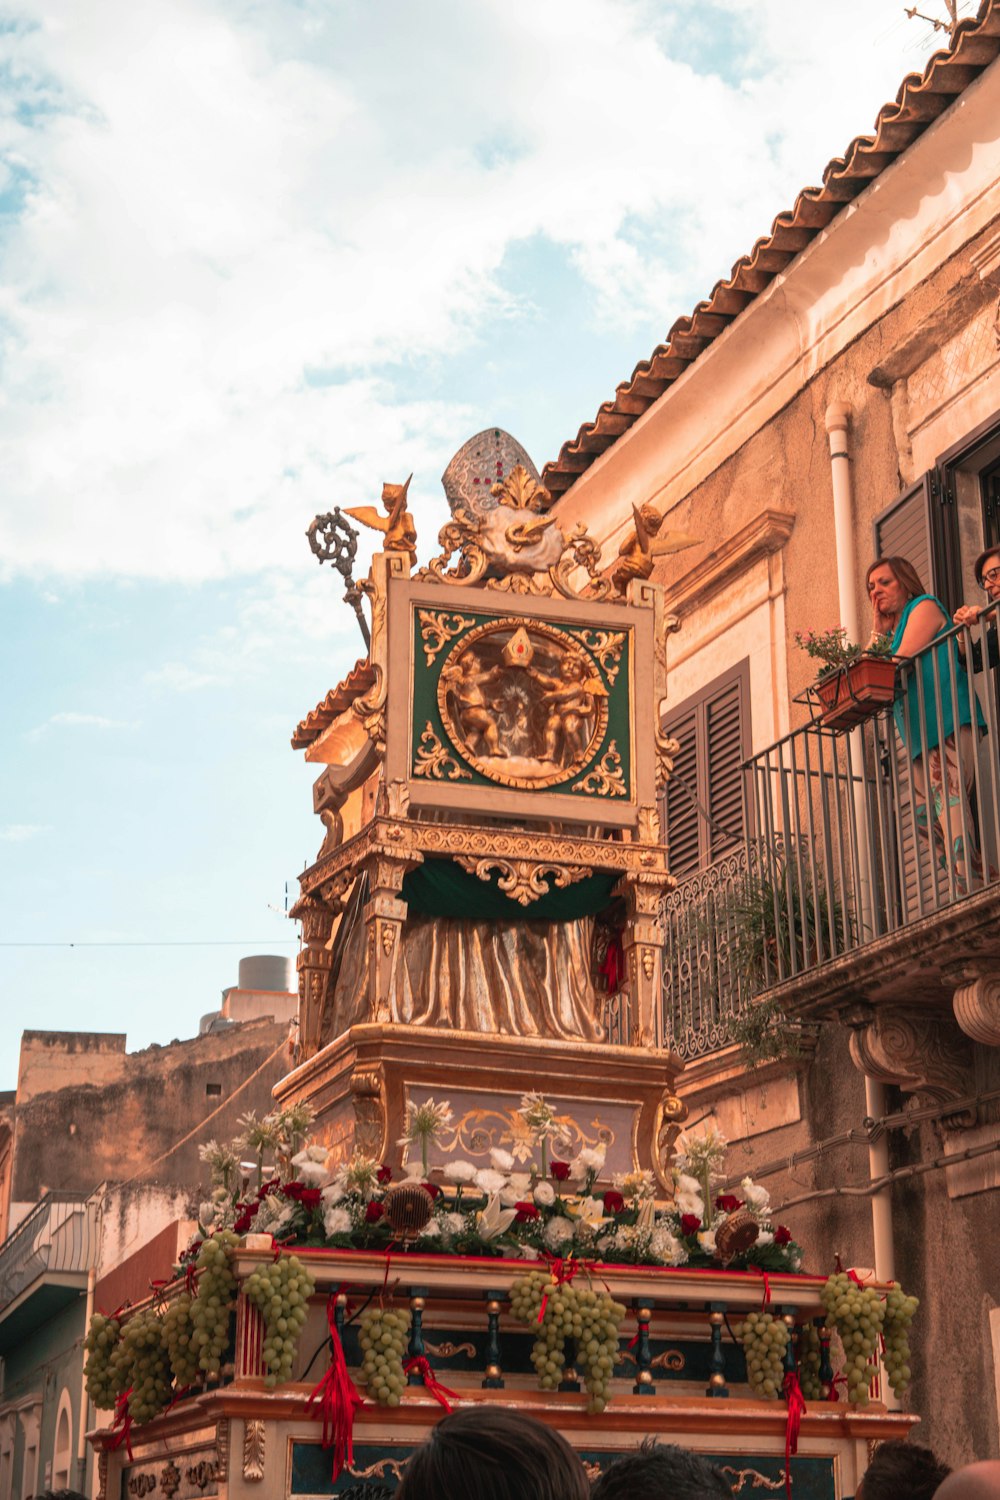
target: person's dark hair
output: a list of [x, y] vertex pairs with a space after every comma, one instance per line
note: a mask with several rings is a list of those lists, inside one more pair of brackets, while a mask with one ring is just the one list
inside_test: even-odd
[[487, 1405], [465, 1409], [442, 1419], [408, 1461], [396, 1500], [445, 1500], [452, 1495], [467, 1500], [589, 1500], [590, 1488], [582, 1463], [568, 1442], [557, 1431], [522, 1412], [500, 1406]]
[[986, 562], [991, 556], [996, 556], [1000, 557], [1000, 544], [995, 546], [986, 548], [976, 559], [973, 565], [976, 582], [981, 588], [983, 585], [983, 574]]
[[67, 1487], [55, 1490], [46, 1489], [35, 1494], [32, 1500], [89, 1500], [86, 1496], [79, 1491]]
[[868, 568], [865, 581], [867, 591], [871, 575], [878, 567], [889, 566], [897, 581], [907, 593], [908, 598], [915, 598], [926, 593], [923, 583], [913, 564], [907, 558], [896, 555], [877, 557]]
[[591, 1492], [591, 1500], [683, 1500], [732, 1500], [732, 1487], [721, 1472], [700, 1455], [675, 1445], [661, 1445], [653, 1438], [646, 1438], [638, 1450], [614, 1461], [595, 1483]]
[[882, 1443], [877, 1449], [872, 1460], [859, 1485], [860, 1500], [931, 1500], [937, 1488], [951, 1472], [950, 1468], [938, 1460], [931, 1450], [905, 1441], [893, 1440]]

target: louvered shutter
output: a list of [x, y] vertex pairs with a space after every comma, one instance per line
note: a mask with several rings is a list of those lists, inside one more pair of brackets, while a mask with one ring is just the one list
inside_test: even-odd
[[705, 718], [707, 791], [706, 806], [713, 822], [705, 829], [708, 845], [708, 863], [744, 839], [742, 776], [740, 768], [747, 752], [744, 743], [744, 718], [741, 689], [742, 683], [738, 677], [726, 685], [715, 698], [710, 698], [705, 705]]
[[686, 875], [707, 865], [743, 839], [745, 831], [741, 764], [749, 753], [749, 662], [744, 663], [707, 685], [665, 717], [663, 729], [680, 743], [673, 774], [667, 784], [664, 808], [669, 869], [677, 876]]
[[666, 789], [666, 841], [669, 852], [668, 865], [672, 872], [679, 875], [691, 872], [700, 866], [699, 816], [695, 800], [689, 794], [689, 789], [697, 794], [698, 778], [697, 714], [693, 711], [666, 723], [666, 732], [678, 741], [680, 748], [674, 759], [674, 770]]

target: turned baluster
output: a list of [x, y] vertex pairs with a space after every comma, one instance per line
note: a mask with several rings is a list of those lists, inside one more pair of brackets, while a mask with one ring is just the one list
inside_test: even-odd
[[[411, 1329], [407, 1353], [408, 1359], [423, 1360], [426, 1356], [422, 1323], [427, 1291], [425, 1287], [412, 1287], [410, 1291]], [[407, 1383], [411, 1386], [425, 1386], [424, 1377], [419, 1368], [413, 1368], [408, 1372]]]
[[486, 1305], [488, 1317], [488, 1327], [485, 1377], [482, 1382], [482, 1387], [486, 1389], [503, 1389], [505, 1385], [501, 1368], [501, 1355], [499, 1335], [500, 1315], [505, 1294], [502, 1290], [488, 1290], [486, 1294]]
[[823, 1399], [829, 1399], [834, 1386], [834, 1373], [830, 1357], [831, 1331], [825, 1324], [823, 1318], [815, 1318], [814, 1322], [818, 1331], [820, 1346], [820, 1361], [818, 1373]]
[[730, 1393], [726, 1382], [725, 1365], [722, 1340], [722, 1331], [724, 1320], [725, 1304], [711, 1303], [709, 1320], [711, 1331], [710, 1375], [706, 1395], [715, 1398], [728, 1398]]
[[652, 1357], [650, 1338], [650, 1326], [651, 1308], [640, 1300], [634, 1300], [632, 1306], [636, 1309], [637, 1323], [637, 1330], [635, 1346], [636, 1377], [632, 1392], [637, 1395], [656, 1395], [656, 1390], [651, 1369]]

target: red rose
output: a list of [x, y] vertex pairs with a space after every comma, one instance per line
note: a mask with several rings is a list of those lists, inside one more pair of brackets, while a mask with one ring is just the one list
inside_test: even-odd
[[293, 1182], [284, 1185], [282, 1190], [285, 1196], [299, 1202], [305, 1209], [313, 1209], [319, 1206], [321, 1199], [321, 1189], [314, 1187], [307, 1187], [303, 1182]]
[[377, 1222], [383, 1216], [385, 1211], [382, 1203], [378, 1201], [372, 1200], [367, 1204], [365, 1214], [366, 1222], [371, 1223]]
[[702, 1226], [702, 1220], [695, 1214], [688, 1213], [683, 1215], [680, 1222], [681, 1232], [685, 1237], [693, 1235], [700, 1231]]
[[552, 1178], [556, 1181], [561, 1182], [568, 1179], [570, 1171], [570, 1163], [561, 1160], [553, 1159], [550, 1164], [550, 1171]]
[[531, 1202], [524, 1201], [515, 1203], [516, 1214], [515, 1223], [524, 1223], [536, 1220], [540, 1217], [538, 1208]]
[[249, 1230], [255, 1216], [258, 1204], [254, 1203], [250, 1205], [241, 1204], [237, 1205], [241, 1211], [235, 1221], [233, 1227], [235, 1233], [244, 1234]]
[[432, 1182], [426, 1181], [420, 1184], [433, 1200], [441, 1196], [441, 1188]]
[[774, 1244], [782, 1246], [791, 1242], [793, 1237], [791, 1232], [785, 1225], [778, 1225], [774, 1232]]
[[392, 1170], [387, 1164], [381, 1164], [377, 1171], [377, 1181], [379, 1185], [383, 1185], [391, 1181], [392, 1177]]
[[715, 1201], [717, 1209], [728, 1214], [734, 1212], [743, 1206], [743, 1201], [731, 1194], [718, 1195]]
[[603, 1198], [604, 1206], [606, 1213], [613, 1214], [621, 1212], [625, 1205], [624, 1198], [621, 1192], [615, 1189], [610, 1189], [604, 1193]]
[[279, 1178], [274, 1178], [262, 1184], [257, 1192], [257, 1196], [258, 1200], [262, 1200], [277, 1190], [281, 1186]]

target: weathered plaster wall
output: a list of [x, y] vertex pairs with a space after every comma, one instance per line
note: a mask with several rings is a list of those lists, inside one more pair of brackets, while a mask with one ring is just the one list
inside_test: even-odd
[[[112, 1078], [91, 1083], [89, 1063], [94, 1050], [69, 1043], [65, 1057], [77, 1063], [75, 1075], [55, 1063], [46, 1074], [61, 1081], [51, 1092], [32, 1094], [16, 1111], [12, 1200], [35, 1201], [47, 1188], [89, 1192], [102, 1181], [123, 1181], [137, 1176], [149, 1182], [189, 1184], [192, 1190], [205, 1178], [197, 1147], [208, 1135], [225, 1139], [236, 1133], [238, 1117], [251, 1108], [262, 1114], [272, 1107], [271, 1088], [288, 1069], [287, 1024], [263, 1020], [230, 1027], [221, 1032], [121, 1056], [121, 1065]], [[213, 1112], [261, 1067], [263, 1071], [217, 1114]], [[193, 1138], [150, 1169], [150, 1165], [191, 1131]], [[204, 1131], [195, 1128], [213, 1115]]]

